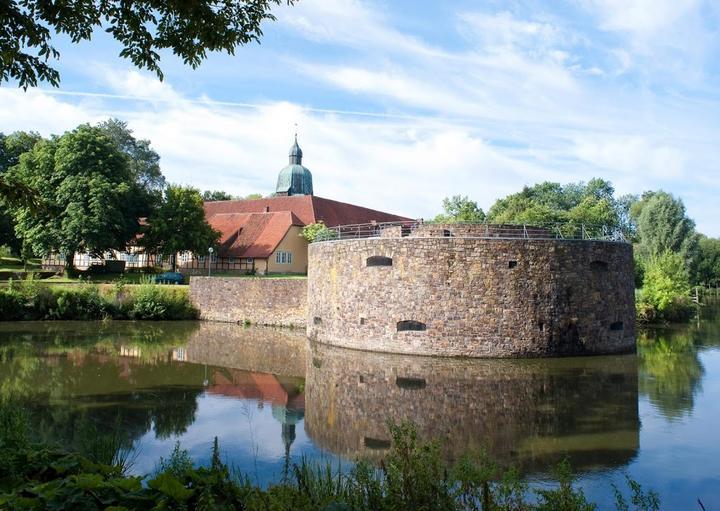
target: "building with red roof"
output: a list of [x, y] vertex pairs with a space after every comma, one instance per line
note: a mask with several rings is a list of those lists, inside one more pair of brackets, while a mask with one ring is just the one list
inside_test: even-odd
[[[219, 271], [233, 271], [253, 273], [307, 273], [307, 242], [301, 235], [303, 226], [321, 222], [330, 227], [359, 224], [412, 221], [409, 218], [338, 201], [313, 196], [312, 174], [302, 163], [302, 152], [296, 138], [289, 154], [289, 165], [281, 170], [274, 196], [259, 199], [245, 200], [210, 201], [204, 203], [207, 222], [221, 233], [220, 244], [210, 261], [211, 269]], [[205, 256], [185, 253], [179, 256], [179, 266], [183, 272], [190, 273], [208, 272], [208, 263]]]

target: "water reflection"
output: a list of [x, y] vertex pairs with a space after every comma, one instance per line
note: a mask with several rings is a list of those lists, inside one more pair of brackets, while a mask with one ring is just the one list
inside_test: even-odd
[[309, 355], [306, 385], [306, 429], [310, 437], [321, 446], [349, 458], [381, 456], [389, 444], [387, 421], [414, 421], [422, 437], [443, 439], [448, 458], [455, 458], [469, 450], [486, 449], [496, 458], [514, 462], [527, 469], [544, 468], [568, 454], [577, 468], [612, 467], [628, 463], [637, 453], [639, 446], [637, 359], [635, 355], [541, 360], [467, 360], [412, 357], [358, 352], [313, 344]]
[[687, 331], [666, 329], [642, 332], [638, 339], [639, 371], [639, 384], [640, 392], [648, 397], [651, 404], [668, 420], [678, 420], [692, 413], [695, 396], [701, 391], [701, 383], [704, 372], [692, 334]]
[[[713, 367], [720, 367], [720, 356], [715, 355], [720, 338], [717, 308], [702, 311], [709, 319], [690, 326], [656, 329], [640, 334], [638, 355], [542, 360], [461, 360], [374, 354], [308, 344], [303, 332], [207, 323], [0, 323], [0, 401], [17, 400], [31, 412], [38, 438], [59, 442], [81, 450], [88, 449], [88, 439], [103, 438], [120, 431], [123, 445], [139, 449], [137, 473], [151, 471], [158, 456], [166, 456], [179, 439], [201, 462], [214, 435], [218, 435], [230, 461], [241, 470], [257, 473], [260, 481], [276, 480], [293, 456], [319, 457], [322, 449], [351, 460], [359, 457], [380, 458], [388, 448], [387, 420], [413, 420], [424, 437], [444, 440], [447, 457], [453, 459], [470, 449], [485, 448], [499, 460], [515, 462], [529, 472], [542, 470], [568, 453], [577, 468], [587, 470], [634, 466], [640, 447], [638, 401], [650, 403], [651, 416], [644, 416], [645, 450], [653, 434], [687, 425], [708, 405], [702, 396], [713, 390]], [[683, 438], [697, 438], [699, 429]]]
[[112, 323], [5, 324], [0, 327], [0, 400], [20, 402], [30, 413], [38, 440], [56, 442], [85, 452], [95, 444], [94, 436], [114, 437], [120, 431], [122, 447], [130, 447], [151, 430], [157, 440], [183, 436], [197, 418], [198, 400], [201, 395], [237, 400], [256, 401], [261, 408], [266, 404], [272, 407], [272, 415], [282, 426], [282, 440], [287, 454], [296, 435], [295, 427], [304, 418], [304, 397], [305, 337], [297, 333], [267, 329], [245, 329], [232, 325], [188, 323], [162, 323], [150, 325], [118, 322]]

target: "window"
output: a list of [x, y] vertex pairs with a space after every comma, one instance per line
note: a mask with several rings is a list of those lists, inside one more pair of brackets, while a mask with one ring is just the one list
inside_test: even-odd
[[613, 331], [619, 331], [623, 330], [624, 326], [623, 322], [621, 321], [617, 321], [619, 322], [613, 322], [610, 326], [610, 330]]
[[411, 320], [405, 320], [397, 323], [397, 332], [404, 331], [426, 331], [426, 325], [422, 322]]
[[599, 260], [595, 260], [590, 263], [590, 267], [592, 270], [600, 272], [601, 271], [607, 271], [609, 267], [608, 263], [604, 261]]
[[200, 256], [199, 255], [198, 260], [200, 263], [204, 263], [205, 261], [205, 256], [203, 255], [204, 256]]
[[409, 390], [417, 390], [424, 389], [427, 384], [425, 378], [400, 377], [396, 377], [396, 384], [398, 388]]
[[228, 260], [228, 264], [234, 264], [234, 257], [229, 257]]
[[292, 264], [292, 252], [291, 252], [280, 251], [276, 252], [276, 263], [279, 264]]
[[366, 259], [366, 267], [383, 266], [392, 266], [393, 262], [392, 258], [384, 256], [371, 256]]
[[508, 261], [508, 268], [510, 268], [511, 269], [516, 267], [517, 265], [517, 261], [513, 260], [509, 260], [511, 261]]

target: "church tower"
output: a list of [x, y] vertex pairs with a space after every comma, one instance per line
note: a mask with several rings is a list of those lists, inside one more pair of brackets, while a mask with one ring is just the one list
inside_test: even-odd
[[294, 142], [289, 152], [289, 164], [280, 171], [277, 182], [276, 193], [277, 196], [307, 195], [313, 195], [313, 189], [312, 174], [307, 168], [302, 165], [302, 159], [303, 153], [297, 141], [297, 135], [296, 133]]

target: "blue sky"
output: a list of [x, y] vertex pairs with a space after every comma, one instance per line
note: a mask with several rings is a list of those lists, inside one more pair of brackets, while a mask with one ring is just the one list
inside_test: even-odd
[[701, 232], [720, 237], [720, 223], [715, 212], [720, 183], [717, 165], [720, 137], [719, 38], [720, 3], [698, 0], [608, 0], [445, 2], [346, 0], [301, 0], [296, 6], [276, 8], [277, 22], [265, 24], [262, 44], [239, 48], [234, 56], [214, 53], [197, 71], [188, 68], [170, 54], [163, 55], [164, 83], [117, 56], [120, 47], [100, 31], [91, 43], [73, 45], [60, 40], [62, 85], [54, 91], [48, 85], [24, 93], [8, 84], [0, 88], [0, 130], [35, 129], [46, 135], [115, 116], [128, 121], [137, 136], [150, 139], [162, 158], [163, 171], [170, 181], [240, 194], [273, 191], [278, 170], [285, 165], [295, 123], [317, 194], [416, 217], [430, 217], [439, 212], [442, 198], [456, 193], [471, 196], [486, 210], [497, 198], [543, 180], [566, 182], [602, 177], [611, 180], [620, 194], [662, 188], [682, 198]]

